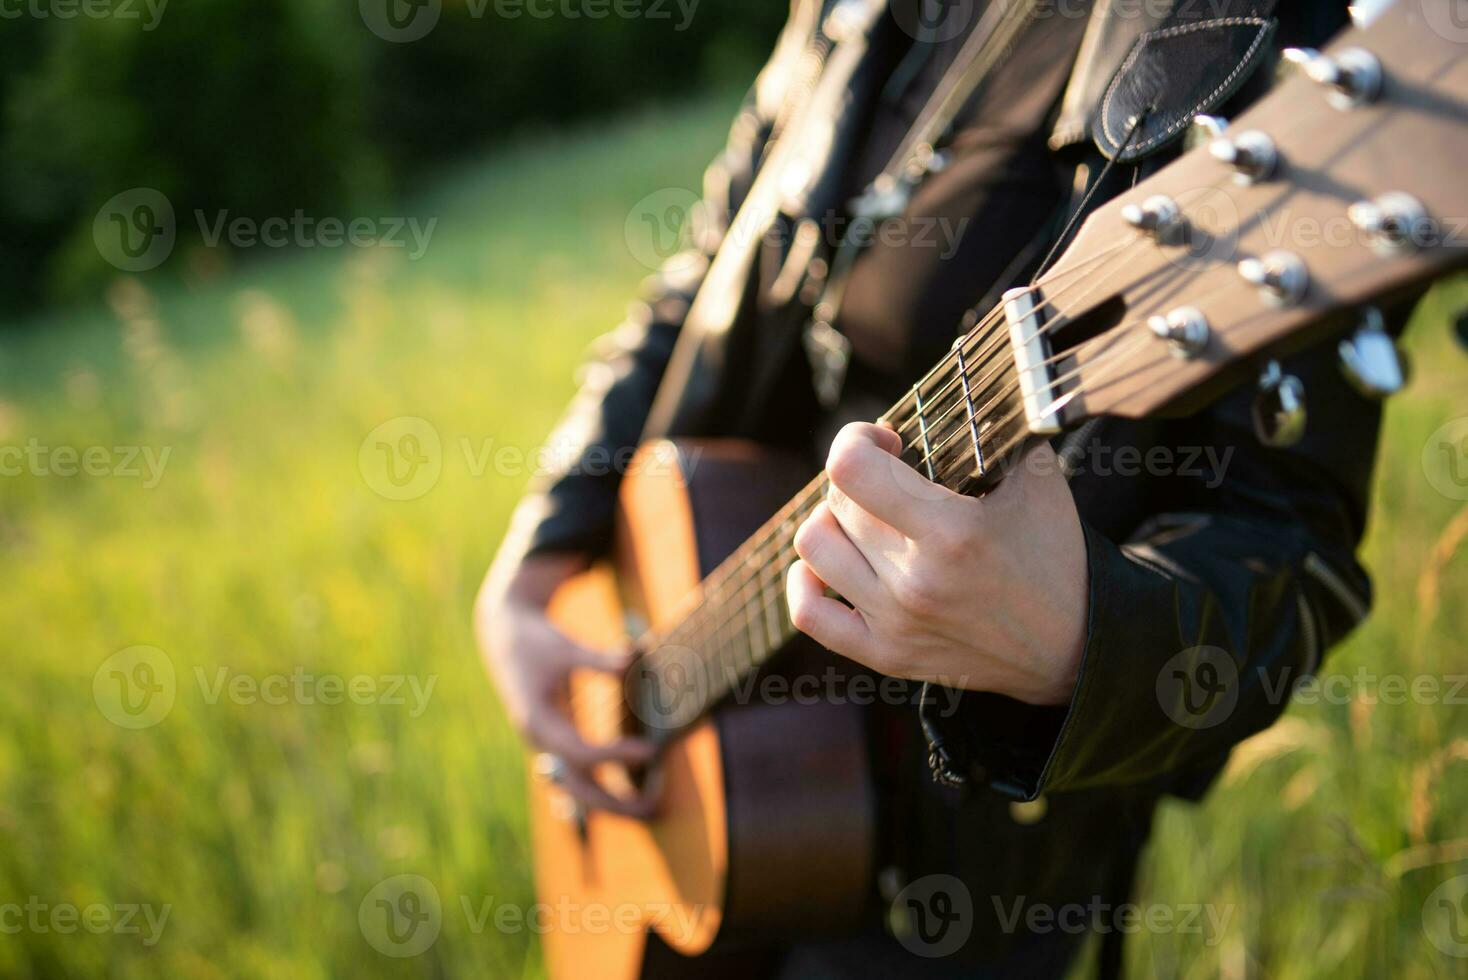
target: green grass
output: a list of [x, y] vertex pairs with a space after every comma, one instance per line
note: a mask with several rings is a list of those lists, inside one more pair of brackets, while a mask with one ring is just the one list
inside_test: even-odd
[[[718, 147], [733, 101], [723, 98], [540, 144], [521, 143], [422, 192], [401, 214], [440, 219], [427, 256], [413, 263], [396, 251], [335, 250], [228, 270], [200, 255], [175, 255], [184, 283], [149, 275], [117, 281], [106, 303], [0, 332], [0, 446], [146, 447], [171, 454], [155, 488], [137, 478], [22, 474], [0, 481], [0, 623], [6, 675], [0, 686], [0, 902], [171, 906], [161, 937], [29, 929], [0, 936], [0, 976], [538, 976], [541, 961], [529, 931], [475, 930], [463, 907], [531, 902], [520, 754], [483, 674], [468, 625], [472, 595], [528, 475], [509, 458], [481, 469], [483, 450], [531, 451], [571, 392], [571, 369], [590, 338], [614, 324], [645, 270], [629, 252], [622, 227], [632, 203], [664, 187], [696, 188], [700, 167]], [[1201, 808], [1168, 807], [1145, 864], [1144, 901], [1231, 904], [1237, 908], [1216, 945], [1191, 935], [1142, 934], [1130, 952], [1139, 977], [1461, 977], [1468, 963], [1439, 955], [1423, 938], [1421, 905], [1435, 884], [1468, 868], [1468, 712], [1450, 706], [1369, 706], [1298, 705]], [[1444, 339], [1445, 294], [1415, 327], [1418, 383], [1390, 409], [1367, 558], [1376, 575], [1379, 605], [1371, 622], [1330, 662], [1331, 671], [1448, 675], [1465, 667], [1464, 557], [1444, 560], [1434, 609], [1421, 600], [1432, 547], [1463, 506], [1429, 487], [1418, 458], [1430, 432], [1468, 409], [1462, 378], [1468, 359]], [[263, 704], [210, 696], [220, 670], [258, 680], [274, 675], [401, 676], [436, 685], [421, 714], [408, 704]], [[428, 952], [410, 960], [380, 956], [358, 929], [358, 907], [379, 880], [405, 872], [428, 877], [443, 900], [442, 934]], [[136, 731], [111, 723], [93, 696], [94, 675], [112, 654], [138, 644], [164, 650], [178, 680], [174, 707], [158, 724]], [[358, 463], [364, 440], [382, 423], [405, 415], [427, 419], [441, 441], [441, 477], [421, 498], [393, 502], [376, 493]]]

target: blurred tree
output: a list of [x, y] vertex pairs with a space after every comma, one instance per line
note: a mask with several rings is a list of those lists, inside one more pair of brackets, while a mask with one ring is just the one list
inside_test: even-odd
[[448, 0], [433, 31], [412, 43], [389, 43], [370, 31], [356, 4], [321, 0], [192, 0], [164, 5], [156, 19], [138, 2], [134, 18], [27, 16], [6, 21], [0, 37], [0, 294], [8, 306], [40, 300], [65, 301], [91, 294], [109, 271], [92, 238], [92, 221], [102, 205], [119, 192], [143, 186], [161, 191], [175, 207], [181, 243], [198, 234], [194, 213], [258, 219], [295, 213], [338, 214], [394, 191], [429, 168], [528, 123], [555, 123], [620, 107], [639, 99], [747, 78], [789, 9], [781, 0], [745, 5], [642, 0], [631, 8], [663, 17], [587, 16], [617, 7], [605, 0], [535, 0], [536, 17], [521, 0]]

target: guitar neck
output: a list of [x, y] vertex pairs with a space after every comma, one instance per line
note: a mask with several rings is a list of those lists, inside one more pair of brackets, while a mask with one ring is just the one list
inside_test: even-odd
[[[644, 637], [631, 691], [634, 711], [651, 732], [673, 736], [689, 727], [718, 702], [737, 692], [773, 654], [795, 637], [784, 596], [784, 573], [795, 557], [794, 536], [799, 527], [825, 497], [830, 483], [823, 472], [791, 499], [703, 580], [688, 613], [670, 629]], [[880, 420], [903, 436], [902, 461], [953, 492], [972, 493], [998, 480], [1006, 460], [1029, 440], [1021, 392], [1000, 310], [977, 325]]]

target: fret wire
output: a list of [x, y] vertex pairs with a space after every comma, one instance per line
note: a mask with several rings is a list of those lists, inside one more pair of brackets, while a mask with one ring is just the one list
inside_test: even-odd
[[[720, 568], [709, 584], [703, 610], [706, 615], [712, 612], [710, 600], [729, 601], [732, 583], [737, 572], [753, 563], [756, 569], [756, 576], [745, 576], [732, 596], [746, 602], [743, 592], [754, 585], [757, 600], [767, 591], [758, 578], [758, 571], [772, 564], [760, 554], [772, 544], [776, 545], [776, 558], [790, 547], [782, 539], [792, 536], [785, 530], [792, 517], [801, 516], [821, 498], [813, 491], [820, 487], [813, 485], [787, 505], [785, 517], [764, 536], [758, 535], [737, 562], [730, 561]], [[725, 662], [729, 648], [725, 641], [732, 616], [726, 615], [714, 624], [710, 637]], [[960, 361], [968, 397], [972, 399], [972, 388], [968, 387], [969, 365]], [[777, 606], [783, 627], [787, 612], [779, 602]], [[917, 404], [925, 409], [921, 400], [921, 390], [913, 392]], [[985, 376], [986, 382], [1002, 373], [1002, 368]], [[956, 408], [956, 404], [944, 412], [945, 419]], [[929, 442], [929, 463], [935, 453]], [[920, 416], [920, 423], [926, 424], [926, 416]], [[823, 484], [821, 477], [817, 482]]]
[[929, 480], [934, 476], [929, 453], [927, 426], [923, 413], [921, 394], [919, 386], [915, 385], [912, 390], [916, 408], [918, 423], [924, 451], [923, 460], [926, 465]]
[[[1011, 365], [1008, 361], [1001, 360], [999, 364], [989, 373], [979, 379], [982, 386], [980, 390], [981, 395], [991, 389], [994, 382], [1000, 378], [1010, 369]], [[937, 421], [941, 423], [949, 417], [963, 402], [956, 400], [953, 405], [946, 409]], [[937, 448], [928, 450], [929, 456], [941, 449], [951, 440], [952, 435], [941, 440]], [[987, 414], [987, 408], [980, 414]]]
[[963, 355], [962, 342], [957, 348], [957, 358], [960, 376], [962, 380], [963, 395], [967, 408], [968, 422], [972, 438], [975, 455], [975, 463], [981, 475], [984, 471], [984, 461], [970, 388], [969, 381]]
[[[961, 423], [956, 425], [948, 435], [940, 440], [932, 451], [932, 456], [937, 457], [953, 440], [964, 432], [965, 427]], [[1016, 380], [1012, 381], [985, 406], [983, 414], [988, 415], [990, 410], [999, 404], [1007, 394], [1016, 389], [1018, 379], [1016, 374]], [[1005, 376], [1008, 369], [1007, 365], [993, 375], [993, 381], [987, 384], [981, 391], [981, 395], [989, 390]], [[962, 457], [965, 448], [961, 442], [957, 447]], [[964, 461], [960, 457], [960, 464]]]
[[[765, 602], [761, 603], [768, 641], [768, 648], [772, 651], [779, 645], [781, 625], [776, 611], [779, 606], [778, 600], [776, 603]], [[775, 572], [778, 567], [773, 561], [762, 565], [759, 574], [761, 579], [760, 590], [762, 594], [770, 583], [778, 587], [779, 581], [778, 573], [774, 574], [771, 582], [767, 583], [763, 580], [769, 573]]]
[[[964, 387], [963, 401], [969, 411], [971, 436], [976, 431], [977, 414], [985, 414], [1019, 384], [1016, 377], [976, 414], [970, 365], [964, 361], [964, 353], [981, 352], [980, 369], [1004, 347], [1004, 331], [995, 328], [1002, 315], [1002, 306], [988, 314], [955, 346], [955, 353], [941, 361], [882, 417], [885, 422], [902, 413], [910, 396], [917, 411], [897, 425], [899, 433], [917, 422], [924, 446], [924, 462], [930, 479], [934, 479], [933, 453], [940, 452], [962, 426], [944, 438], [936, 450], [932, 447], [921, 387], [937, 377], [947, 378], [935, 397], [941, 397], [957, 383]], [[820, 500], [826, 477], [820, 476], [777, 513], [757, 535], [754, 546], [735, 553], [709, 577], [709, 589], [697, 611], [706, 631], [716, 612], [710, 600], [735, 587], [739, 597], [753, 585], [756, 599], [761, 601], [768, 584], [761, 577], [762, 566], [776, 564], [792, 546], [794, 536], [782, 533], [787, 522], [797, 521]], [[1031, 438], [1027, 426], [1017, 426], [1011, 437], [998, 440], [995, 458], [1003, 459]], [[1073, 268], [1062, 270], [1049, 280], [1080, 273], [1117, 250], [1137, 243], [1140, 239], [1119, 242]], [[1000, 432], [1023, 415], [1022, 407], [997, 420], [985, 419], [985, 427]], [[1033, 332], [1037, 338], [1070, 321], [1063, 311]], [[985, 377], [984, 394], [1005, 374], [1007, 363]], [[773, 555], [756, 565], [752, 576], [748, 566], [770, 546], [776, 549]], [[789, 617], [783, 601], [767, 605], [777, 611], [782, 626]], [[709, 636], [718, 639], [728, 622], [715, 622]], [[940, 426], [956, 408], [956, 404], [947, 408], [935, 423]], [[1045, 359], [1047, 365], [1074, 353], [1069, 350]], [[1058, 296], [1045, 297], [1038, 307], [1054, 306]], [[1056, 385], [1078, 373], [1079, 367], [1056, 379]], [[1061, 398], [1070, 400], [1088, 385], [1084, 384]], [[982, 441], [976, 440], [976, 452], [982, 459]], [[1093, 291], [1100, 284], [1082, 281]], [[701, 647], [690, 644], [696, 656]]]
[[[977, 352], [981, 357], [976, 366], [981, 369], [989, 364], [995, 356], [1004, 352], [1008, 349], [1005, 342], [1006, 336], [1004, 331], [992, 328], [990, 333], [981, 338], [976, 338], [976, 343], [970, 346], [964, 343], [969, 353]], [[950, 393], [963, 376], [962, 372], [952, 372], [934, 397], [941, 397]], [[930, 375], [937, 374], [939, 370], [946, 370], [950, 361], [956, 361], [956, 349], [945, 357]], [[900, 434], [912, 423], [910, 418], [896, 429]], [[939, 419], [940, 423], [952, 410], [950, 406]], [[1000, 369], [1006, 364], [1001, 360]]]
[[[711, 578], [703, 610], [706, 616], [713, 612], [708, 603], [708, 598], [721, 598], [729, 592], [736, 575], [770, 545], [777, 545], [776, 558], [790, 547], [783, 540], [791, 535], [783, 533], [791, 519], [803, 516], [822, 496], [817, 492], [824, 486], [825, 480], [823, 476], [818, 478], [776, 515], [780, 520], [772, 519], [764, 535], [756, 535], [753, 546], [741, 550], [745, 552], [736, 563], [732, 559], [722, 565]], [[716, 648], [722, 654], [726, 648], [723, 639], [732, 617], [725, 617], [715, 623], [710, 635]], [[911, 392], [919, 411], [917, 419], [926, 439], [927, 423], [919, 385]], [[757, 583], [757, 577], [746, 576], [740, 583], [736, 595], [740, 595], [753, 584], [758, 592], [763, 590]], [[1002, 375], [1005, 369], [1001, 368], [985, 376], [986, 383]], [[969, 367], [965, 361], [960, 375], [966, 385], [969, 379]], [[934, 451], [928, 441], [927, 452], [930, 470]], [[944, 418], [953, 413], [956, 404], [945, 411]], [[782, 621], [786, 612], [780, 603]], [[954, 381], [949, 381], [947, 387], [951, 388]], [[951, 441], [951, 434], [943, 442]], [[756, 565], [757, 570], [765, 562]], [[972, 398], [971, 386], [968, 397]]]

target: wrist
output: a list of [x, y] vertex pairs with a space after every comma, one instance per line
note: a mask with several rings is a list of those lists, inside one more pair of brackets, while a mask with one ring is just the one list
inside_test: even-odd
[[555, 591], [567, 580], [587, 567], [590, 561], [586, 556], [574, 553], [551, 553], [539, 555], [507, 557], [502, 555], [493, 563], [486, 576], [476, 600], [476, 608], [481, 616], [497, 611], [544, 611]]

